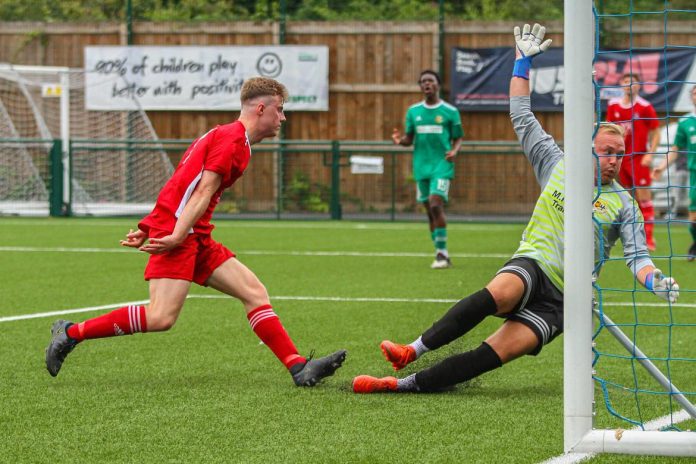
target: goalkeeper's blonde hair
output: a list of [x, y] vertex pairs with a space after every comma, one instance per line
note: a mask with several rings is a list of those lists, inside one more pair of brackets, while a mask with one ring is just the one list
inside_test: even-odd
[[280, 96], [283, 102], [286, 102], [288, 98], [288, 92], [285, 86], [279, 82], [273, 79], [265, 77], [253, 77], [246, 80], [242, 86], [241, 93], [241, 102], [244, 104], [258, 97], [271, 96]]
[[601, 132], [620, 136], [624, 138], [624, 128], [620, 125], [608, 122], [600, 122], [596, 133], [598, 134]]

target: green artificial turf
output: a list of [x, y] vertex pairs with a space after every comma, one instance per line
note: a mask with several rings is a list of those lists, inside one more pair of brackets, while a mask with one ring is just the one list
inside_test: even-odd
[[[177, 324], [170, 332], [88, 341], [75, 348], [57, 378], [49, 377], [43, 362], [53, 316], [8, 321], [1, 318], [114, 304], [147, 299], [147, 285], [141, 277], [147, 256], [118, 246], [118, 241], [137, 221], [122, 219], [1, 219], [0, 224], [0, 330], [2, 386], [0, 457], [3, 462], [83, 462], [396, 463], [536, 463], [560, 455], [563, 450], [563, 337], [546, 347], [538, 357], [525, 357], [444, 394], [358, 395], [351, 392], [351, 379], [358, 374], [395, 375], [378, 350], [381, 339], [409, 343], [448, 309], [451, 303], [483, 287], [516, 249], [523, 225], [454, 224], [449, 227], [449, 246], [455, 267], [444, 271], [430, 270], [432, 244], [425, 223], [283, 222], [219, 221], [213, 236], [234, 251], [265, 283], [280, 318], [303, 355], [315, 349], [317, 357], [342, 348], [349, 350], [345, 365], [316, 389], [296, 388], [287, 372], [249, 328], [240, 302], [194, 285]], [[633, 300], [631, 274], [621, 262], [608, 263], [600, 284], [617, 290], [606, 292], [607, 313], [619, 322], [660, 322], [696, 323], [695, 308], [643, 309], [610, 305]], [[666, 355], [670, 341], [674, 356], [696, 359], [696, 328], [658, 329], [650, 325], [637, 328], [642, 350]], [[467, 335], [408, 366], [400, 376], [413, 373], [449, 355], [473, 348], [500, 325], [500, 319], [489, 318]], [[681, 302], [693, 303], [694, 272], [682, 257], [659, 264], [676, 276], [683, 288]], [[634, 363], [608, 357], [600, 374], [632, 383]], [[669, 413], [660, 395], [647, 395], [640, 405], [645, 421]], [[696, 392], [693, 362], [671, 365], [683, 391]], [[683, 462], [688, 460], [602, 455], [585, 462]], [[633, 427], [608, 415], [602, 399], [597, 397], [598, 422], [605, 427]], [[683, 253], [689, 241], [687, 228], [672, 228], [674, 251]], [[633, 415], [636, 401], [619, 392], [616, 404]], [[659, 253], [670, 254], [666, 229], [658, 228]], [[77, 321], [109, 311], [102, 310], [59, 316]], [[601, 348], [608, 353], [627, 355], [608, 337]], [[636, 293], [637, 301], [660, 303], [655, 296]], [[637, 368], [641, 388], [653, 387]], [[693, 421], [678, 425], [692, 429]]]

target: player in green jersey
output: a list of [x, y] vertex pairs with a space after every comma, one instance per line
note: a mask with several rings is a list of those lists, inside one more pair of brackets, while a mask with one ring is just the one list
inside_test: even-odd
[[679, 122], [674, 141], [666, 158], [663, 163], [654, 169], [653, 176], [656, 180], [660, 178], [669, 165], [677, 159], [681, 153], [686, 156], [690, 180], [689, 194], [690, 200], [688, 219], [690, 223], [689, 230], [692, 237], [692, 243], [687, 252], [687, 260], [691, 262], [696, 258], [696, 84], [691, 88], [691, 95], [695, 109], [694, 113], [683, 116]]
[[[523, 31], [515, 27], [517, 59], [510, 84], [510, 110], [513, 126], [542, 190], [517, 251], [484, 288], [461, 300], [411, 344], [402, 345], [388, 341], [381, 342], [381, 351], [396, 370], [400, 370], [427, 352], [441, 347], [464, 335], [489, 316], [495, 315], [503, 320], [502, 325], [475, 349], [449, 357], [434, 365], [404, 378], [388, 377], [380, 378], [364, 375], [353, 378], [353, 391], [357, 393], [437, 391], [471, 379], [525, 355], [536, 355], [563, 331], [563, 271], [565, 172], [564, 154], [550, 135], [546, 134], [531, 111], [529, 73], [532, 57], [546, 51], [551, 41], [542, 41], [546, 30], [537, 24], [533, 29], [526, 24]], [[679, 287], [673, 278], [663, 275], [649, 257], [641, 213], [635, 201], [616, 181], [625, 147], [622, 127], [604, 123], [598, 129], [594, 141], [594, 151], [598, 156], [596, 179], [602, 184], [595, 188], [597, 196], [594, 205], [596, 253], [607, 257], [617, 238], [621, 238], [625, 260], [636, 281], [658, 296], [674, 304], [679, 296]], [[591, 152], [588, 140], [588, 157]]]
[[447, 247], [447, 233], [444, 206], [448, 199], [451, 180], [454, 176], [454, 159], [460, 147], [463, 136], [460, 114], [456, 108], [439, 98], [440, 76], [432, 70], [424, 70], [419, 76], [419, 83], [425, 100], [411, 106], [406, 113], [404, 136], [396, 127], [391, 137], [395, 144], [406, 146], [414, 145], [413, 160], [414, 177], [417, 183], [417, 201], [423, 204], [428, 215], [431, 237], [435, 247], [435, 259], [430, 268], [443, 269], [452, 266]]

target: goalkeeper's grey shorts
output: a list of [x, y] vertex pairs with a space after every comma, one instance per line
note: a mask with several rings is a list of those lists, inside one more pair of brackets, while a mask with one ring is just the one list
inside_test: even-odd
[[537, 355], [545, 344], [549, 343], [563, 332], [563, 294], [550, 280], [534, 259], [523, 257], [519, 257], [509, 260], [496, 274], [509, 273], [517, 275], [523, 281], [525, 290], [522, 298], [514, 310], [500, 317], [519, 322], [530, 328], [536, 335], [539, 341], [538, 345], [529, 355]]

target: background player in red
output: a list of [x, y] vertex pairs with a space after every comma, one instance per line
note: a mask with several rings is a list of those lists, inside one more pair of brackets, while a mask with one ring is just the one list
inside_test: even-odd
[[83, 340], [131, 334], [137, 332], [166, 331], [174, 325], [181, 311], [192, 282], [211, 287], [240, 300], [246, 310], [251, 328], [287, 368], [297, 386], [315, 386], [322, 378], [332, 375], [345, 359], [346, 352], [341, 350], [322, 358], [308, 359], [301, 356], [272, 308], [266, 289], [254, 273], [238, 260], [232, 252], [210, 237], [214, 226], [209, 222], [222, 193], [242, 175], [250, 160], [252, 144], [277, 134], [285, 117], [282, 107], [288, 96], [286, 88], [274, 79], [258, 77], [246, 80], [241, 90], [242, 109], [237, 121], [214, 128], [193, 142], [184, 155], [175, 172], [162, 189], [152, 212], [139, 223], [137, 231], [130, 231], [121, 245], [136, 248], [151, 255], [145, 270], [145, 279], [149, 281], [150, 304], [145, 306], [127, 306], [77, 324], [60, 319], [51, 326], [52, 338], [46, 350], [46, 366], [52, 377], [57, 375], [66, 356]]
[[655, 251], [656, 245], [653, 234], [654, 221], [655, 217], [652, 199], [651, 182], [651, 165], [653, 153], [657, 151], [660, 139], [659, 124], [654, 107], [646, 100], [638, 95], [641, 87], [640, 78], [637, 74], [627, 73], [622, 76], [620, 83], [623, 87], [624, 95], [620, 98], [610, 99], [607, 110], [607, 121], [615, 122], [623, 126], [625, 131], [625, 140], [626, 156], [623, 160], [619, 174], [619, 182], [627, 189], [632, 189], [632, 194], [638, 203], [644, 218], [648, 250]]

